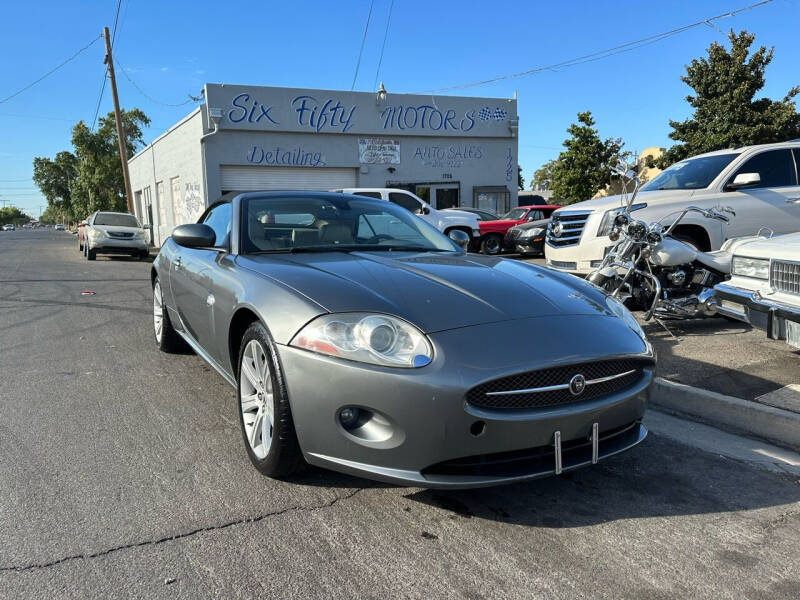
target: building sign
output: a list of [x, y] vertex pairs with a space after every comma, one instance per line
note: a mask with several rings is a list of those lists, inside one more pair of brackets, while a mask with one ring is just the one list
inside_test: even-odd
[[321, 152], [309, 151], [300, 146], [292, 148], [288, 148], [277, 146], [267, 148], [257, 145], [253, 145], [248, 151], [246, 158], [249, 163], [254, 164], [279, 165], [282, 166], [308, 166], [315, 167], [326, 166], [325, 157]]
[[400, 144], [398, 140], [389, 139], [367, 138], [359, 138], [359, 162], [362, 164], [400, 164]]
[[379, 98], [371, 92], [334, 91], [218, 84], [205, 84], [206, 106], [219, 116], [219, 128], [258, 131], [299, 132], [385, 136], [390, 135], [440, 136], [513, 137], [510, 122], [516, 123], [517, 113], [516, 100], [401, 94], [388, 93], [385, 97]]
[[413, 159], [418, 160], [424, 167], [443, 168], [460, 168], [464, 166], [468, 163], [479, 161], [484, 158], [485, 152], [482, 146], [478, 145], [460, 144], [453, 144], [451, 145], [419, 145], [415, 147], [413, 154]]

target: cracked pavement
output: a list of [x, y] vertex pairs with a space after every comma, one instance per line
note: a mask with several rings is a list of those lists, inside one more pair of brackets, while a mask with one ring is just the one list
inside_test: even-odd
[[53, 231], [18, 231], [0, 237], [0, 598], [180, 598], [393, 597], [504, 598], [795, 598], [800, 596], [800, 482], [797, 475], [774, 473], [653, 434], [637, 449], [591, 468], [556, 478], [507, 487], [453, 492], [391, 487], [314, 468], [286, 482], [265, 479], [252, 468], [241, 445], [233, 390], [193, 354], [163, 356], [151, 342], [149, 264], [103, 257], [91, 264], [80, 257], [74, 236]]

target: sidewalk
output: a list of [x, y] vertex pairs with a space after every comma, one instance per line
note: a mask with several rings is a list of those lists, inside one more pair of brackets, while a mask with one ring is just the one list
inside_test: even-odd
[[800, 449], [800, 352], [779, 341], [769, 340], [762, 331], [719, 318], [666, 323], [677, 340], [655, 321], [643, 326], [658, 355], [657, 380], [651, 395], [653, 404], [667, 410], [688, 415], [709, 423], [764, 439], [783, 446]]

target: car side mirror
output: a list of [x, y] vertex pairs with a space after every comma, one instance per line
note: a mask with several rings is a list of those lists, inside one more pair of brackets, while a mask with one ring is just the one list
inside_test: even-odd
[[756, 185], [761, 182], [760, 173], [739, 173], [727, 187], [730, 189], [737, 189]]
[[449, 239], [452, 241], [463, 250], [467, 251], [470, 241], [470, 236], [466, 232], [456, 229], [452, 229], [448, 234]]
[[172, 233], [172, 238], [175, 243], [186, 248], [208, 248], [213, 247], [216, 239], [216, 235], [213, 229], [208, 225], [194, 223], [196, 224], [186, 224], [177, 226]]
[[415, 211], [415, 214], [420, 215], [426, 215], [430, 213], [430, 209], [426, 206], [421, 204], [420, 208]]

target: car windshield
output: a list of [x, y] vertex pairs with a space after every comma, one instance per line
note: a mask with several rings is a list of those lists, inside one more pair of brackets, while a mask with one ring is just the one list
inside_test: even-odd
[[94, 225], [111, 226], [139, 227], [139, 223], [135, 216], [128, 214], [104, 213], [98, 213], [95, 218], [93, 223]]
[[346, 196], [272, 196], [244, 198], [242, 204], [242, 253], [317, 252], [364, 250], [377, 251], [409, 250], [414, 251], [457, 252], [458, 248], [445, 236], [424, 221], [404, 209], [384, 201]]
[[737, 157], [739, 153], [727, 153], [717, 155], [695, 158], [675, 163], [641, 188], [642, 191], [665, 190], [681, 190], [706, 188], [733, 159]]
[[517, 208], [518, 209], [513, 209], [503, 215], [502, 218], [504, 220], [519, 220], [523, 219], [527, 209], [523, 209]]

